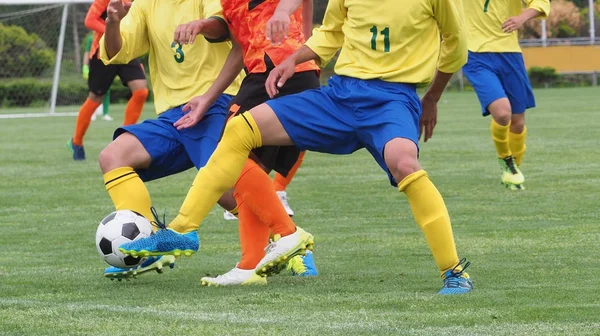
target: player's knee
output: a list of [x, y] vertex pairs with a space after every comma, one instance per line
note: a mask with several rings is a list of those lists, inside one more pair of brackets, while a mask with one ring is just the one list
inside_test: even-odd
[[257, 147], [257, 145], [253, 135], [253, 128], [250, 123], [245, 117], [244, 115], [239, 115], [232, 118], [226, 125], [221, 142], [226, 141], [226, 139], [230, 139], [236, 143], [251, 147], [247, 149], [252, 149]]
[[510, 103], [508, 99], [500, 99], [495, 101], [488, 106], [488, 109], [494, 120], [498, 124], [503, 126], [507, 125], [511, 122], [512, 114]]
[[89, 92], [88, 97], [88, 99], [92, 100], [99, 103], [103, 103], [102, 102], [104, 96], [102, 95], [98, 95], [92, 92]]
[[107, 174], [106, 173], [122, 166], [123, 166], [120, 161], [121, 153], [119, 153], [118, 147], [114, 146], [114, 143], [112, 143], [107, 146], [101, 151], [98, 159], [99, 163], [101, 169], [103, 174]]
[[525, 125], [525, 120], [523, 115], [521, 114], [516, 114], [512, 116], [510, 129], [512, 133], [521, 133], [524, 131]]
[[417, 171], [421, 169], [420, 165], [415, 157], [411, 155], [402, 155], [397, 157], [394, 161], [388, 164], [388, 168], [393, 176], [398, 182], [403, 180], [404, 178]]

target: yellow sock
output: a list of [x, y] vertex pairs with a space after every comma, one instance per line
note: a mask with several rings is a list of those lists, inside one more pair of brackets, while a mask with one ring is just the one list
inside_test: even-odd
[[262, 138], [256, 122], [249, 113], [244, 113], [233, 118], [228, 122], [220, 142], [204, 168], [200, 169], [186, 197], [177, 217], [169, 224], [170, 228], [181, 233], [185, 233], [197, 230], [203, 220], [216, 203], [223, 193], [233, 186], [239, 177], [252, 149], [262, 146]]
[[236, 204], [236, 207], [234, 209], [230, 210], [228, 210], [230, 213], [236, 217], [238, 217], [239, 212], [239, 208]]
[[427, 173], [423, 170], [419, 170], [404, 178], [400, 183], [398, 189], [406, 194], [410, 205], [412, 209], [415, 220], [423, 232], [427, 241], [439, 270], [443, 273], [457, 265], [459, 261], [456, 249], [449, 215], [442, 197], [437, 189], [429, 179]]
[[147, 218], [150, 221], [154, 220], [151, 211], [151, 201], [149, 193], [144, 183], [139, 177], [137, 173], [130, 167], [121, 167], [104, 174], [105, 187], [111, 198], [115, 206], [116, 210], [131, 210], [136, 212]]
[[502, 159], [507, 157], [511, 155], [511, 151], [509, 145], [509, 135], [510, 123], [505, 126], [500, 125], [492, 118], [490, 126], [491, 135], [495, 145], [498, 157]]
[[509, 132], [509, 141], [510, 149], [517, 165], [520, 166], [524, 155], [526, 150], [526, 142], [527, 128], [525, 127], [521, 134]]

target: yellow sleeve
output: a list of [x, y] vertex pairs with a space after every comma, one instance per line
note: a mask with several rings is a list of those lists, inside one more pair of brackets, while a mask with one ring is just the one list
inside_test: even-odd
[[321, 66], [326, 65], [335, 55], [342, 46], [345, 38], [342, 29], [347, 13], [347, 10], [344, 5], [344, 0], [330, 0], [325, 13], [322, 25], [314, 30], [313, 34], [306, 43], [307, 48], [308, 47], [319, 56]]
[[547, 18], [550, 12], [550, 1], [548, 0], [526, 0], [527, 8], [535, 9], [536, 10], [542, 14], [537, 18], [543, 19]]
[[464, 16], [462, 0], [433, 0], [433, 15], [438, 24], [442, 40], [440, 54], [438, 62], [438, 67], [439, 71], [447, 73], [455, 73], [467, 62], [468, 52], [466, 31], [464, 25]]
[[201, 3], [203, 3], [203, 14], [204, 18], [217, 17], [223, 18], [222, 7], [220, 1], [221, 0], [205, 0]]
[[100, 41], [100, 59], [106, 64], [126, 64], [135, 59], [148, 53], [150, 46], [145, 13], [142, 7], [145, 2], [138, 0], [133, 2], [129, 11], [120, 23], [120, 32], [122, 40], [122, 46], [120, 50], [112, 59], [108, 58], [104, 44], [104, 35]]

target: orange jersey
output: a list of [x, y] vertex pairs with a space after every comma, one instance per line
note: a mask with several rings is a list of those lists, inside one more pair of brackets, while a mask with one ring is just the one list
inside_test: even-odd
[[[92, 44], [90, 51], [90, 58], [95, 55], [99, 47], [99, 42], [105, 31], [105, 20], [107, 16], [107, 8], [110, 0], [95, 0], [88, 11], [84, 22], [86, 27], [94, 32], [94, 36]], [[131, 1], [125, 0], [128, 4]]]
[[[244, 65], [249, 73], [263, 73], [267, 71], [266, 59], [268, 58], [276, 66], [301, 47], [305, 41], [302, 31], [302, 8], [300, 7], [290, 17], [290, 21], [288, 37], [282, 45], [273, 45], [266, 38], [266, 24], [273, 15], [279, 3], [279, 0], [221, 0], [223, 15], [228, 24], [231, 36], [241, 45], [243, 52]], [[319, 70], [319, 68], [313, 60], [296, 66], [296, 72]]]

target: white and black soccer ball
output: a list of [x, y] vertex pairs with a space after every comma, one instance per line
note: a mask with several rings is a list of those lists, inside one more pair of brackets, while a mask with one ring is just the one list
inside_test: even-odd
[[150, 236], [153, 232], [151, 223], [144, 217], [134, 211], [126, 210], [118, 210], [105, 217], [100, 223], [97, 229], [96, 236], [96, 247], [101, 257], [109, 264], [115, 267], [122, 268], [128, 268], [137, 266], [142, 262], [142, 258], [127, 256], [120, 252], [119, 248], [122, 244], [146, 237]]

